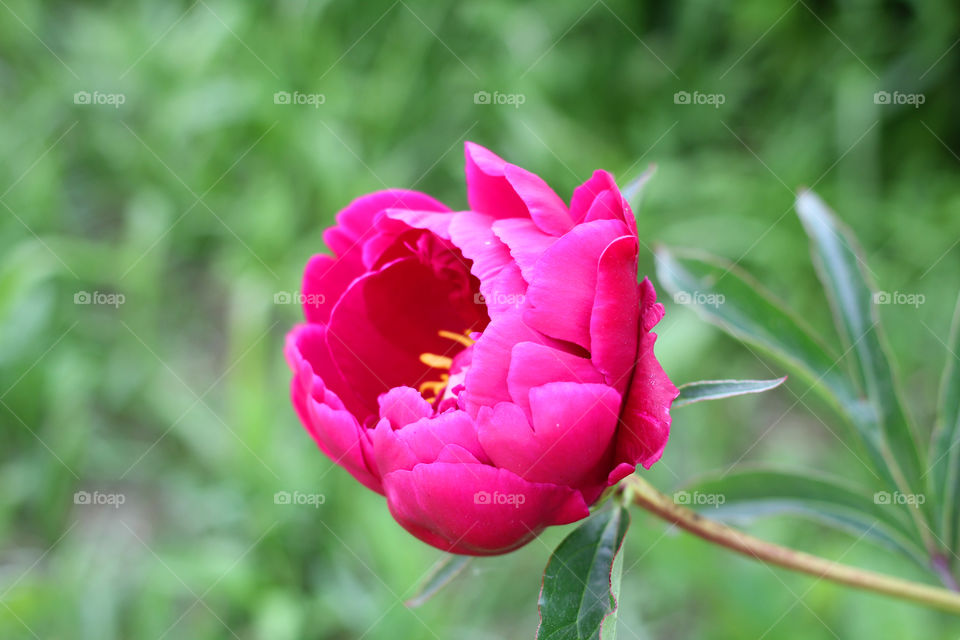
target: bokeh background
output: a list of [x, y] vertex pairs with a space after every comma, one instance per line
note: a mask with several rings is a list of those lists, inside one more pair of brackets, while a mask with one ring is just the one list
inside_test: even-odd
[[[337, 210], [359, 194], [389, 186], [418, 188], [463, 208], [462, 142], [473, 139], [545, 177], [565, 197], [598, 166], [609, 169], [625, 184], [654, 162], [659, 168], [637, 213], [643, 241], [699, 248], [739, 261], [836, 343], [792, 202], [797, 186], [814, 186], [857, 232], [882, 290], [924, 295], [924, 304], [882, 308], [918, 423], [928, 434], [949, 319], [960, 281], [959, 6], [947, 0], [893, 1], [593, 2], [274, 2], [40, 2], [1, 0], [0, 5], [0, 592], [0, 638], [241, 638], [262, 639], [533, 638], [540, 573], [563, 528], [506, 557], [485, 559], [419, 610], [401, 604], [439, 555], [394, 524], [380, 497], [362, 488], [318, 452], [290, 409], [282, 338], [301, 313], [276, 294], [295, 293], [306, 258], [325, 249], [320, 235]], [[626, 545], [620, 638], [834, 638], [957, 637], [960, 621], [913, 606], [846, 589], [730, 555], [637, 512]], [[801, 382], [765, 395], [676, 410], [673, 440], [649, 479], [668, 492], [704, 472], [760, 462], [821, 469], [869, 483], [869, 476], [839, 439], [849, 436]], [[783, 371], [700, 321], [692, 311], [668, 300], [657, 352], [676, 382], [721, 376], [770, 377]], [[885, 550], [801, 520], [779, 519], [747, 525], [756, 534], [845, 562], [920, 580], [927, 576]], [[277, 491], [324, 495], [322, 506], [275, 504]], [[274, 93], [322, 94], [323, 104], [276, 104]], [[923, 105], [877, 103], [876, 91], [923, 96]], [[123, 505], [76, 504], [77, 491], [122, 497]], [[677, 104], [676, 92], [723, 96], [723, 104]], [[640, 270], [652, 273], [652, 257], [644, 253]]]

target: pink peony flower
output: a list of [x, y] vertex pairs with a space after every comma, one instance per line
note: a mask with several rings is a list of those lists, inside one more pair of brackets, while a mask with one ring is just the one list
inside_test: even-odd
[[583, 519], [603, 491], [642, 465], [648, 468], [660, 458], [669, 434], [669, 409], [677, 391], [654, 356], [654, 327], [664, 312], [648, 279], [637, 283], [638, 237], [632, 212], [609, 173], [600, 170], [574, 191], [569, 207], [542, 179], [473, 143], [465, 144], [468, 211], [454, 212], [424, 193], [393, 189], [362, 196], [344, 209], [323, 236], [335, 256], [315, 255], [307, 265], [302, 288], [307, 323], [294, 328], [287, 337], [286, 356], [294, 373], [291, 396], [299, 418], [322, 450], [368, 488], [384, 494], [393, 517], [412, 534], [439, 549], [461, 554], [484, 555], [506, 553], [530, 541], [546, 527]]

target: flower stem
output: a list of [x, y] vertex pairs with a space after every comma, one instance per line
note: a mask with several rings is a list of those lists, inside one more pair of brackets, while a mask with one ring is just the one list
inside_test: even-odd
[[960, 593], [853, 567], [768, 542], [702, 516], [694, 511], [678, 505], [639, 476], [633, 475], [625, 479], [633, 498], [633, 502], [654, 515], [703, 539], [757, 560], [849, 586], [863, 589], [911, 601], [930, 607], [960, 615]]

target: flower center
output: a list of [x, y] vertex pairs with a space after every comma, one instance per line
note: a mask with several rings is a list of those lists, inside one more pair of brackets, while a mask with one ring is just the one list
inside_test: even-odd
[[[436, 402], [442, 397], [444, 389], [448, 386], [450, 379], [450, 370], [454, 363], [453, 359], [446, 355], [439, 355], [432, 353], [426, 352], [420, 354], [419, 359], [425, 365], [445, 372], [440, 374], [439, 379], [423, 382], [418, 389], [428, 402]], [[459, 333], [441, 330], [437, 334], [443, 338], [450, 340], [466, 348], [472, 346], [476, 341], [469, 337], [470, 330]]]

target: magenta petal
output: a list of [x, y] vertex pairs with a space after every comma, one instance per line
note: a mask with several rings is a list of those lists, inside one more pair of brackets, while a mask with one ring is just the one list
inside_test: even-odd
[[525, 410], [530, 410], [529, 393], [531, 388], [541, 386], [550, 382], [558, 382], [599, 383], [604, 382], [603, 377], [588, 359], [533, 342], [522, 342], [515, 345], [512, 350], [507, 382], [509, 393], [513, 401]]
[[336, 215], [338, 234], [325, 239], [332, 250], [339, 256], [343, 256], [362, 240], [371, 236], [375, 217], [381, 212], [388, 209], [407, 209], [421, 211], [448, 211], [447, 207], [428, 195], [414, 191], [399, 189], [390, 189], [371, 193], [356, 199]]
[[624, 220], [624, 211], [621, 205], [622, 199], [618, 191], [611, 190], [603, 192], [597, 196], [587, 213], [584, 219], [585, 223], [595, 220], [607, 219]]
[[410, 469], [417, 464], [436, 462], [445, 447], [454, 445], [469, 453], [472, 462], [485, 463], [489, 461], [478, 440], [476, 423], [465, 411], [453, 410], [412, 423], [399, 430], [391, 430], [384, 420], [379, 423], [373, 435], [373, 439], [377, 468], [382, 475], [398, 469]]
[[556, 236], [560, 236], [566, 233], [575, 225], [563, 200], [538, 176], [526, 170], [514, 165], [506, 165], [504, 172], [506, 178], [524, 203], [535, 224], [544, 232]]
[[633, 236], [637, 235], [636, 221], [630, 206], [622, 195], [612, 175], [606, 171], [597, 170], [590, 179], [575, 189], [571, 200], [570, 211], [574, 220], [579, 223], [602, 219], [614, 219], [624, 221]]
[[318, 253], [310, 259], [306, 266], [301, 287], [303, 296], [302, 305], [307, 322], [324, 324], [328, 321], [333, 306], [352, 281], [365, 272], [357, 254], [344, 258], [338, 258]]
[[595, 296], [599, 260], [607, 246], [617, 238], [629, 234], [625, 224], [619, 221], [601, 220], [579, 225], [546, 250], [538, 262], [534, 272], [534, 277], [527, 291], [528, 302], [531, 308], [525, 312], [524, 319], [532, 327], [554, 338], [575, 343], [586, 349], [590, 350], [590, 322]]
[[602, 384], [583, 384], [568, 382], [554, 382], [530, 390], [532, 429], [521, 409], [515, 404], [502, 403], [493, 408], [482, 408], [478, 416], [480, 442], [495, 466], [505, 468], [532, 482], [552, 482], [583, 489], [606, 483], [613, 437], [617, 427], [621, 398], [615, 390]]
[[622, 423], [618, 435], [616, 460], [624, 462], [639, 463], [648, 468], [660, 458], [669, 436], [671, 420], [669, 408], [679, 392], [662, 368], [654, 354], [656, 334], [648, 331], [662, 315], [662, 306], [656, 303], [652, 285], [645, 279], [641, 286], [642, 297], [641, 302], [642, 313], [638, 354], [638, 362], [633, 375], [621, 419]]
[[387, 474], [384, 479], [387, 502], [393, 517], [408, 531], [425, 542], [446, 551], [469, 555], [491, 555], [505, 553], [526, 544], [547, 526], [571, 523], [590, 514], [581, 494], [567, 487], [527, 482], [509, 471], [484, 465], [439, 462], [418, 465], [411, 470], [399, 470]]
[[[614, 178], [609, 172], [597, 169], [589, 179], [574, 190], [570, 205], [570, 212], [576, 222], [581, 224], [596, 199], [603, 193], [607, 191], [619, 191]], [[622, 215], [617, 217], [622, 220]]]
[[[330, 371], [324, 340], [325, 328], [321, 325], [300, 325], [288, 334], [285, 351], [287, 359], [294, 373], [291, 383], [291, 397], [295, 410], [303, 425], [322, 451], [337, 464], [344, 468], [363, 484], [377, 492], [382, 492], [379, 476], [372, 465], [372, 446], [365, 428], [361, 427], [352, 413], [346, 409], [340, 398], [327, 387], [339, 378]], [[350, 400], [352, 396], [347, 392], [343, 395]]]
[[399, 429], [413, 422], [432, 415], [433, 408], [418, 391], [409, 387], [402, 386], [394, 388], [378, 397], [380, 419], [387, 419], [392, 429]]
[[373, 455], [372, 445], [367, 430], [359, 425], [355, 417], [347, 411], [334, 409], [327, 405], [307, 398], [307, 414], [310, 422], [304, 425], [321, 450], [337, 464], [345, 469], [366, 487], [378, 492], [383, 492], [378, 475], [367, 461], [372, 461]]
[[516, 310], [496, 317], [484, 331], [480, 339], [473, 347], [472, 362], [465, 379], [466, 387], [460, 397], [463, 407], [474, 416], [481, 406], [492, 406], [497, 403], [511, 400], [507, 380], [514, 345], [521, 342], [530, 342], [553, 346], [558, 346], [555, 342], [529, 327], [522, 319], [522, 311]]
[[379, 415], [377, 397], [395, 387], [402, 386], [418, 387], [423, 381], [438, 379], [445, 372], [423, 364], [418, 357], [424, 353], [452, 356], [461, 346], [437, 334], [440, 329], [457, 333], [472, 329], [481, 329], [486, 320], [482, 306], [475, 304], [457, 279], [437, 278], [431, 266], [422, 264], [414, 258], [404, 258], [355, 280], [341, 298], [332, 312], [327, 340], [334, 361], [365, 410], [358, 416]]
[[465, 142], [467, 196], [470, 209], [496, 218], [519, 217], [529, 217], [527, 207], [505, 177], [505, 168], [509, 165], [504, 160], [484, 147], [471, 142]]
[[440, 212], [434, 211], [395, 209], [389, 209], [384, 212], [384, 219], [398, 221], [411, 228], [427, 230], [444, 239], [450, 240], [448, 228], [452, 218], [450, 212], [446, 210]]
[[491, 319], [502, 312], [522, 306], [525, 299], [526, 283], [512, 259], [508, 247], [495, 236], [492, 229], [493, 217], [472, 212], [461, 212], [454, 214], [449, 229], [452, 241], [472, 263], [470, 271], [480, 282], [479, 288], [483, 298], [475, 301], [486, 305]]
[[342, 377], [330, 354], [326, 340], [326, 326], [317, 324], [302, 324], [295, 327], [287, 335], [285, 349], [286, 358], [294, 374], [294, 381], [302, 385], [307, 394], [337, 409], [345, 408], [354, 414], [363, 407]]
[[495, 221], [492, 226], [493, 232], [509, 249], [510, 255], [519, 267], [526, 282], [532, 282], [536, 262], [545, 251], [558, 239], [542, 231], [530, 219], [510, 218]]
[[593, 363], [603, 375], [606, 383], [623, 393], [628, 385], [630, 375], [636, 359], [638, 338], [637, 333], [640, 312], [639, 287], [636, 280], [638, 247], [637, 239], [632, 236], [622, 236], [608, 245], [601, 256], [598, 267], [596, 294], [590, 320], [590, 346]]

